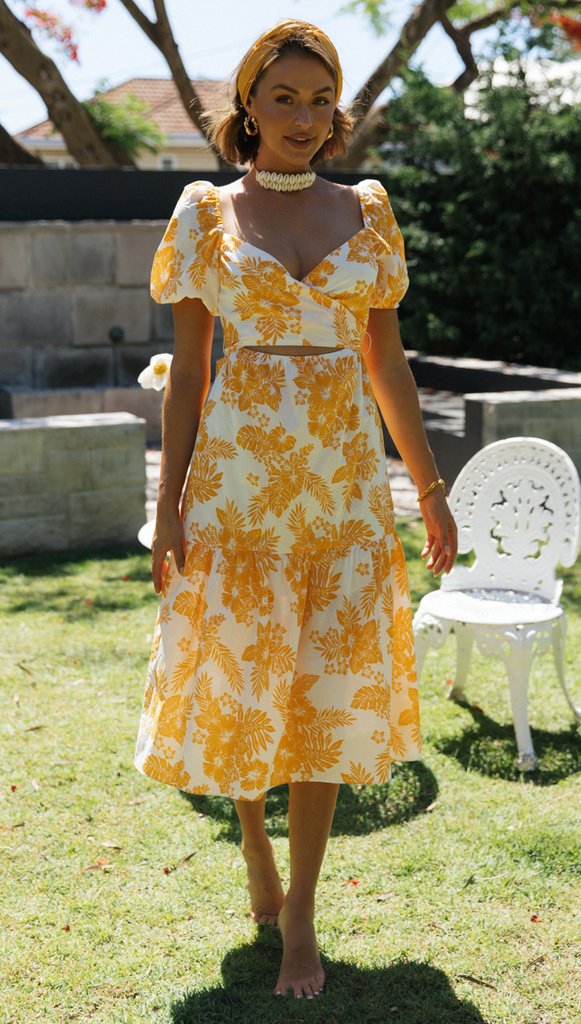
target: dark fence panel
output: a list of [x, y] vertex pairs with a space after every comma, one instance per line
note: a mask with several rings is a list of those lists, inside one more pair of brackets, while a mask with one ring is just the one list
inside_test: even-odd
[[[0, 222], [12, 221], [53, 220], [77, 221], [82, 220], [163, 220], [168, 218], [184, 185], [199, 179], [209, 180], [220, 186], [235, 180], [247, 172], [222, 172], [206, 170], [142, 170], [131, 168], [102, 169], [98, 168], [54, 168], [0, 165]], [[352, 185], [363, 178], [361, 173], [321, 173], [321, 177]]]

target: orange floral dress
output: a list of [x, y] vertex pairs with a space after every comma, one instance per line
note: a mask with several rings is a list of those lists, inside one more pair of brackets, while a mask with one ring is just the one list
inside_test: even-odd
[[[135, 767], [148, 777], [192, 793], [257, 800], [271, 787], [297, 780], [363, 784], [389, 782], [392, 762], [418, 760], [421, 748], [417, 680], [406, 562], [396, 530], [379, 412], [362, 353], [370, 307], [396, 308], [408, 287], [403, 241], [383, 185], [373, 178], [357, 184], [364, 226], [298, 282], [271, 254], [224, 231], [218, 190], [210, 181], [196, 180], [184, 188], [153, 259], [151, 297], [160, 304], [197, 296], [223, 323], [224, 351], [203, 408], [181, 505], [186, 558], [182, 576], [170, 554], [156, 619], [134, 758]], [[338, 347], [336, 352], [293, 355], [261, 352], [248, 346], [291, 345]]]

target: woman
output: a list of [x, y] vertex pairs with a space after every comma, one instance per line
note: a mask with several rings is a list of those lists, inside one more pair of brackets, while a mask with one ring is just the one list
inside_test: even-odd
[[[230, 795], [239, 816], [254, 921], [279, 925], [284, 955], [274, 992], [314, 998], [325, 982], [314, 931], [315, 892], [340, 784], [388, 782], [393, 761], [418, 760], [421, 741], [406, 562], [395, 530], [378, 406], [418, 489], [427, 538], [422, 554], [434, 574], [451, 569], [456, 555], [456, 530], [422, 425], [417, 393], [400, 341], [396, 308], [408, 285], [402, 239], [382, 183], [368, 178], [354, 187], [327, 182], [312, 171], [312, 162], [344, 152], [353, 122], [338, 106], [342, 79], [337, 52], [326, 35], [308, 22], [288, 20], [263, 33], [237, 68], [235, 108], [212, 127], [212, 138], [230, 163], [249, 163], [248, 173], [221, 189], [202, 179], [185, 187], [154, 258], [150, 293], [157, 302], [173, 302], [175, 349], [163, 410], [162, 462], [151, 567], [155, 589], [161, 595], [135, 758], [135, 767], [150, 777], [189, 792]], [[265, 827], [266, 790], [285, 783], [289, 786], [290, 887], [284, 892]], [[208, 394], [214, 315], [221, 315], [225, 349]]]

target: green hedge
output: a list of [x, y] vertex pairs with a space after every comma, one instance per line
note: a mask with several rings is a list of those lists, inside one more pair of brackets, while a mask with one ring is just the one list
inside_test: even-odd
[[549, 105], [535, 97], [521, 77], [508, 86], [494, 89], [484, 81], [475, 109], [479, 116], [466, 116], [463, 98], [430, 84], [420, 70], [407, 73], [403, 92], [388, 105], [385, 141], [389, 144], [376, 152], [381, 161], [378, 172], [392, 196], [394, 211], [404, 234], [411, 285], [399, 311], [405, 346], [434, 354], [468, 356], [581, 370], [579, 336], [581, 244], [581, 216], [577, 199], [581, 142], [581, 106], [563, 106], [555, 92]]

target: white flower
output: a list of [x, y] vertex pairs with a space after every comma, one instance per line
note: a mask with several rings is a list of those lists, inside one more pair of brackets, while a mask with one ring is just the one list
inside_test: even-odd
[[147, 548], [151, 549], [156, 522], [155, 518], [145, 523], [140, 529], [137, 536], [141, 544]]
[[163, 389], [166, 386], [170, 370], [172, 355], [167, 353], [162, 353], [152, 356], [149, 365], [138, 375], [138, 383], [144, 388], [153, 388], [158, 391]]

